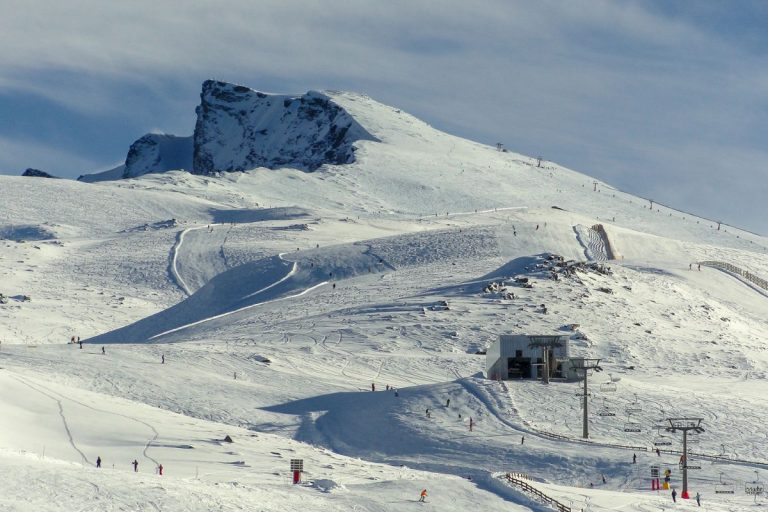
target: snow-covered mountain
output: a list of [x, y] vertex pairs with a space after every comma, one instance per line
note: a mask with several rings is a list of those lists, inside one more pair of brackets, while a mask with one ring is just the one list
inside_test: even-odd
[[[126, 165], [111, 171], [116, 179], [96, 184], [0, 176], [0, 295], [0, 475], [6, 488], [0, 503], [12, 510], [74, 510], [96, 504], [104, 510], [402, 510], [417, 506], [420, 490], [428, 488], [427, 506], [445, 510], [546, 510], [504, 479], [505, 472], [527, 473], [529, 484], [575, 510], [684, 510], [699, 508], [648, 490], [651, 465], [673, 470], [672, 483], [679, 489], [680, 436], [658, 428], [664, 418], [688, 415], [703, 418], [704, 431], [691, 455], [691, 488], [712, 511], [742, 511], [754, 500], [744, 490], [768, 468], [765, 449], [768, 291], [758, 284], [768, 276], [768, 238], [655, 204], [556, 164], [470, 142], [436, 130], [412, 116], [359, 94], [335, 92], [296, 98], [268, 95], [220, 82], [208, 82], [199, 145], [215, 173], [168, 170], [197, 140], [149, 135]], [[501, 334], [567, 333], [573, 355], [600, 358], [605, 372], [591, 376], [591, 442], [581, 442], [580, 383], [486, 380], [483, 350]], [[304, 459], [304, 485], [291, 486], [290, 459]], [[319, 158], [338, 139], [337, 153]]]

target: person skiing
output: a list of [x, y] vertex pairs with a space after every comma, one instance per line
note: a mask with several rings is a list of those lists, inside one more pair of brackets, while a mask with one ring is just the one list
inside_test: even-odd
[[696, 502], [697, 502], [697, 506], [701, 507], [700, 500], [701, 497], [699, 492], [697, 492], [695, 496]]
[[161, 464], [159, 464], [158, 468], [158, 472], [161, 477], [163, 474], [163, 465]]
[[97, 456], [96, 463], [96, 468], [101, 468], [101, 460], [100, 456]]
[[131, 463], [134, 467], [134, 472], [137, 472], [138, 470], [138, 462], [136, 459]]
[[427, 490], [425, 489], [423, 489], [420, 494], [420, 497], [419, 502], [425, 502], [427, 495]]
[[675, 488], [673, 488], [671, 495], [674, 503], [675, 502], [676, 503], [677, 492]]
[[448, 398], [446, 402], [446, 408], [450, 406], [450, 398]]
[[103, 346], [102, 345], [101, 350], [103, 355], [105, 355], [105, 347]]
[[525, 441], [525, 437], [523, 434], [521, 437], [521, 445], [523, 445]]
[[165, 362], [165, 357], [163, 353], [161, 356], [161, 364], [164, 364]]
[[637, 460], [636, 454], [633, 453], [633, 464], [636, 464], [636, 458]]
[[656, 452], [657, 456], [661, 457], [659, 456], [661, 456], [660, 451], [660, 449], [658, 448], [656, 448]]
[[371, 386], [371, 391], [374, 392], [375, 392], [375, 383], [372, 383]]
[[430, 410], [428, 407], [426, 410], [426, 416], [427, 418], [431, 418], [430, 411]]
[[472, 417], [470, 417], [469, 422], [469, 428], [470, 432], [473, 431], [474, 422]]

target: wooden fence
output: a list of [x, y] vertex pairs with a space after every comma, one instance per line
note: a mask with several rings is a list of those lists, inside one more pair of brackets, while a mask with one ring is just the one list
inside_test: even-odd
[[550, 506], [551, 506], [559, 512], [572, 512], [571, 508], [561, 503], [555, 499], [545, 494], [538, 489], [529, 484], [526, 480], [530, 480], [526, 474], [516, 473], [506, 473], [506, 480], [511, 484], [521, 489], [522, 491], [532, 495], [540, 501]]
[[746, 280], [767, 291], [768, 291], [768, 280], [759, 277], [745, 270], [728, 263], [719, 261], [703, 261], [697, 263], [701, 265], [726, 271], [740, 276]]

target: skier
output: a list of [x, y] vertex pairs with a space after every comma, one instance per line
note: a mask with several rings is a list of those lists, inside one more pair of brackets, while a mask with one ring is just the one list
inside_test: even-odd
[[96, 460], [96, 466], [97, 468], [101, 468], [101, 459], [99, 455]]
[[699, 272], [701, 269], [701, 265], [699, 264], [697, 264], [698, 270]]
[[427, 418], [431, 418], [430, 411], [430, 410], [428, 407], [426, 410], [426, 416]]
[[165, 362], [165, 358], [163, 353], [161, 356], [161, 364], [164, 364]]
[[446, 408], [450, 406], [450, 398], [448, 398], [446, 402]]
[[469, 428], [470, 432], [473, 431], [474, 422], [472, 417], [470, 417], [469, 424]]
[[677, 492], [675, 488], [673, 488], [671, 495], [674, 503], [676, 503]]
[[656, 452], [657, 456], [661, 457], [659, 456], [661, 456], [660, 453], [660, 449], [658, 448], [656, 448]]
[[131, 463], [134, 467], [134, 472], [136, 472], [138, 471], [137, 466], [138, 468], [138, 462], [136, 459]]
[[333, 283], [332, 285], [332, 289], [335, 290], [336, 286], [336, 283]]
[[633, 453], [633, 464], [636, 464], [636, 454]]
[[689, 270], [692, 270], [692, 263], [689, 263]]
[[425, 500], [427, 496], [427, 490], [425, 489], [423, 489], [420, 494], [420, 497], [419, 502], [425, 502]]
[[163, 474], [163, 465], [161, 464], [159, 464], [158, 468], [158, 472], [161, 477]]
[[78, 345], [79, 343], [79, 349], [82, 349], [82, 342], [78, 336], [77, 341]]
[[105, 347], [103, 346], [102, 345], [101, 350], [103, 355], [105, 355]]
[[374, 392], [375, 392], [375, 383], [372, 383], [371, 386], [371, 391]]
[[700, 500], [701, 497], [699, 492], [697, 492], [695, 497], [697, 504], [697, 506], [701, 507]]
[[606, 479], [604, 473], [602, 476], [601, 474], [603, 484], [606, 484]]
[[525, 437], [523, 434], [521, 437], [521, 445], [523, 445], [525, 441]]

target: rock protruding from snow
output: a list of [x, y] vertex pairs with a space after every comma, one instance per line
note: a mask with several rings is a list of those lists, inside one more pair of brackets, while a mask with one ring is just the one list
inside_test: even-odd
[[148, 173], [187, 169], [192, 169], [193, 137], [182, 137], [166, 134], [145, 134], [131, 145], [125, 161], [125, 167], [122, 174], [122, 178], [134, 178]]
[[22, 173], [22, 177], [30, 177], [51, 178], [58, 179], [58, 177], [37, 169], [29, 168]]
[[201, 103], [197, 108], [197, 120], [194, 136], [193, 173], [198, 174], [209, 174], [219, 171], [239, 171], [262, 167], [271, 168], [290, 167], [311, 171], [325, 164], [344, 164], [354, 161], [354, 142], [358, 140], [376, 140], [346, 111], [324, 94], [312, 91], [300, 97], [265, 94], [243, 86], [210, 80], [203, 83]]

